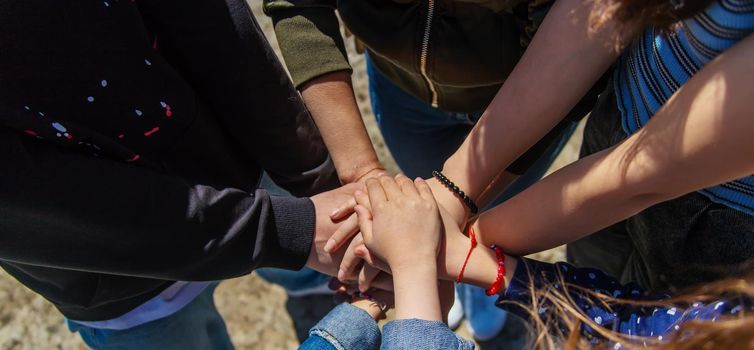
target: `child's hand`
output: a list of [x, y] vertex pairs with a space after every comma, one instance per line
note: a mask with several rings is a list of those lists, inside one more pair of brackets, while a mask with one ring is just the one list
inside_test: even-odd
[[[398, 175], [395, 180], [388, 177], [382, 177], [378, 180], [367, 180], [368, 202], [361, 194], [356, 194], [358, 219], [364, 242], [370, 253], [388, 264], [393, 275], [396, 311], [395, 319], [407, 319], [442, 320], [438, 293], [436, 261], [443, 227], [436, 203], [429, 187], [423, 179], [417, 179], [415, 183], [404, 176]], [[371, 213], [366, 206], [371, 205]]]
[[378, 321], [385, 318], [385, 314], [394, 304], [394, 297], [392, 292], [379, 289], [371, 289], [365, 292], [360, 292], [353, 289], [346, 285], [341, 283], [334, 278], [330, 283], [329, 287], [335, 291], [334, 300], [336, 303], [349, 302], [354, 306], [367, 312], [374, 320]]
[[[365, 244], [370, 252], [386, 262], [393, 271], [414, 265], [419, 261], [428, 261], [435, 262], [440, 242], [443, 226], [435, 200], [429, 187], [425, 181], [419, 178], [413, 182], [401, 174], [394, 179], [386, 176], [367, 180], [366, 184], [370, 203], [363, 203], [363, 196], [356, 195], [358, 204], [355, 208], [359, 217], [359, 223]], [[367, 207], [371, 204], [371, 212]]]

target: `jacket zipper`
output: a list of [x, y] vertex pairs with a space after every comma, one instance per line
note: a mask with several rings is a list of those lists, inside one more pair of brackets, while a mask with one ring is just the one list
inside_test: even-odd
[[435, 7], [435, 0], [428, 0], [427, 17], [422, 44], [420, 58], [420, 72], [422, 76], [429, 88], [431, 96], [431, 105], [436, 108], [438, 105], [438, 97], [436, 89], [433, 83], [428, 76], [427, 71], [427, 65], [428, 51], [431, 29]]

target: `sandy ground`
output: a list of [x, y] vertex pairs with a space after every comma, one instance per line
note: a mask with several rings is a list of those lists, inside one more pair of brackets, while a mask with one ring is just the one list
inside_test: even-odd
[[[218, 308], [225, 318], [234, 343], [238, 349], [296, 349], [300, 338], [305, 336], [308, 329], [333, 306], [330, 297], [288, 298], [280, 287], [268, 284], [253, 274], [249, 276], [222, 282], [215, 295]], [[78, 337], [67, 330], [62, 317], [46, 300], [30, 291], [4, 273], [0, 271], [0, 349], [87, 349]], [[357, 98], [369, 132], [382, 160], [392, 173], [398, 171], [377, 129], [369, 104], [363, 57], [354, 52], [352, 43], [349, 43], [349, 52], [355, 71], [353, 79]], [[511, 323], [498, 338], [491, 342], [480, 344], [482, 349], [518, 348], [522, 329], [520, 324]], [[576, 159], [581, 141], [580, 128], [552, 168], [558, 168]], [[260, 11], [260, 1], [253, 1], [252, 6], [255, 14], [268, 35], [273, 46], [277, 47], [270, 22]], [[563, 248], [537, 254], [538, 258], [550, 261], [563, 260]], [[458, 331], [463, 335], [468, 335], [463, 326]]]

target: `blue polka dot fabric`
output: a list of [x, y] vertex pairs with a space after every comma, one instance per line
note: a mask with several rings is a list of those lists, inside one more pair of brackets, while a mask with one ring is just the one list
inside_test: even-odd
[[[499, 306], [528, 319], [530, 314], [515, 304], [529, 305], [533, 303], [530, 287], [532, 283], [537, 289], [551, 288], [568, 294], [582, 312], [596, 324], [618, 333], [631, 336], [655, 338], [660, 341], [666, 340], [673, 332], [678, 331], [683, 323], [695, 320], [715, 321], [724, 316], [734, 316], [752, 308], [751, 300], [733, 298], [711, 302], [698, 302], [690, 305], [660, 306], [651, 305], [653, 301], [658, 302], [671, 298], [668, 294], [648, 293], [636, 283], [622, 284], [615, 278], [599, 270], [591, 268], [577, 268], [567, 263], [562, 262], [551, 264], [523, 258], [520, 262], [509, 286], [498, 302]], [[536, 302], [539, 306], [537, 315], [544, 321], [553, 316], [548, 312], [551, 305], [546, 299], [540, 297]], [[603, 338], [590, 326], [582, 326], [582, 333], [595, 343], [604, 342]], [[619, 349], [624, 345], [619, 343], [613, 343], [612, 348]], [[613, 298], [605, 300], [605, 296]], [[641, 337], [636, 340], [642, 342]]]

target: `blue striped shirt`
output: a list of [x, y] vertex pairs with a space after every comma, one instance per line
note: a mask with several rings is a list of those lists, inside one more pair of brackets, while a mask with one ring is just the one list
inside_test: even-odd
[[[672, 95], [681, 86], [719, 54], [754, 32], [754, 0], [717, 0], [701, 13], [681, 22], [677, 29], [671, 33], [664, 35], [653, 28], [647, 29], [620, 57], [614, 77], [614, 85], [618, 106], [621, 112], [624, 131], [630, 135], [642, 128]], [[745, 212], [754, 216], [754, 175], [699, 191], [714, 201]]]

